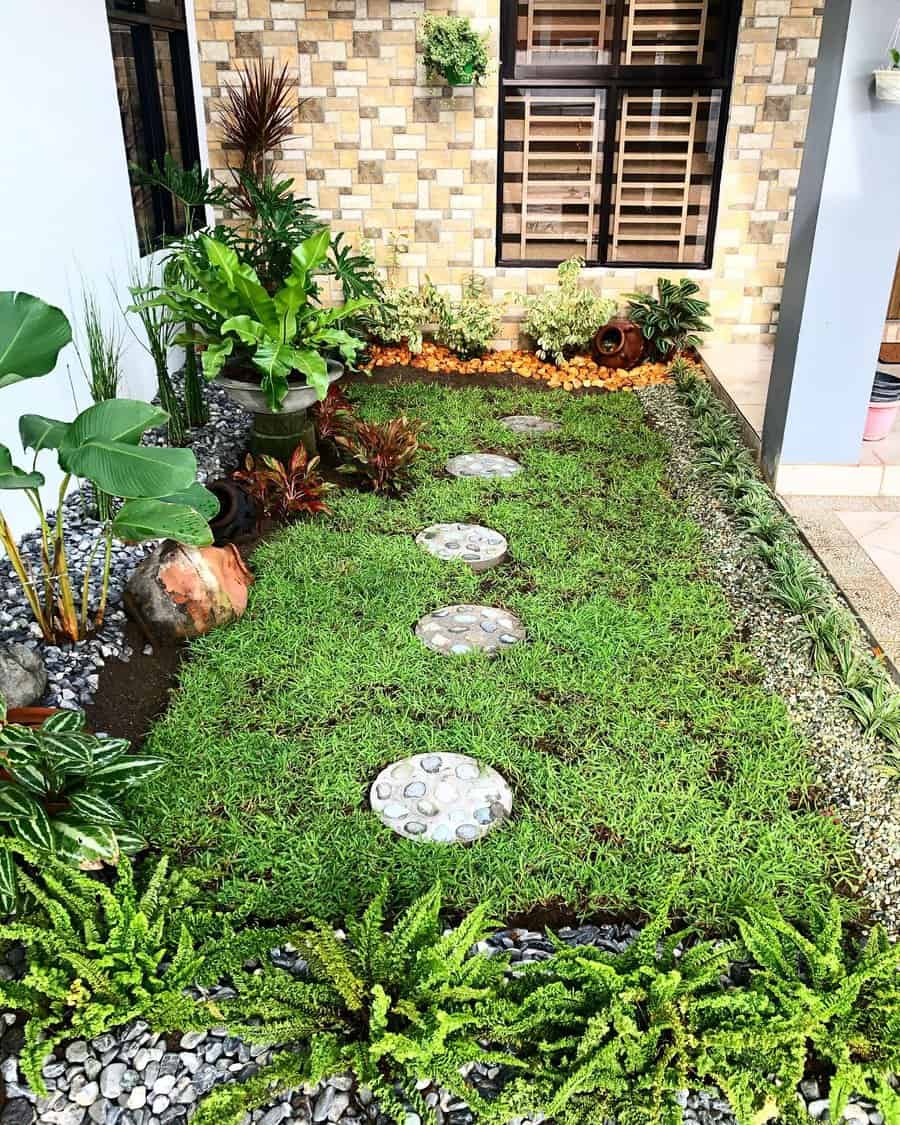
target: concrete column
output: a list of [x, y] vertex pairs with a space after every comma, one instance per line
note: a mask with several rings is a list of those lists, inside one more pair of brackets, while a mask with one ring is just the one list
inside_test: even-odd
[[872, 70], [886, 65], [887, 46], [900, 10], [900, 4], [886, 0], [826, 0], [810, 117], [798, 189], [763, 436], [763, 464], [777, 483], [778, 468], [790, 465], [856, 465], [900, 242], [900, 106], [875, 99]]

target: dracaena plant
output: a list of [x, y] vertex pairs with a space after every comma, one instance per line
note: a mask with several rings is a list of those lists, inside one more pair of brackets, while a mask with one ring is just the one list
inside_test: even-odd
[[329, 487], [318, 472], [319, 457], [309, 458], [304, 445], [298, 445], [287, 463], [265, 454], [256, 458], [248, 453], [245, 463], [245, 469], [234, 474], [235, 479], [239, 481], [256, 502], [261, 512], [267, 517], [282, 521], [289, 521], [302, 514], [313, 515], [331, 512], [323, 498]]
[[[146, 403], [126, 398], [96, 403], [68, 423], [32, 413], [20, 417], [19, 432], [23, 448], [34, 452], [30, 469], [14, 465], [10, 448], [0, 444], [0, 490], [22, 490], [38, 516], [41, 541], [40, 567], [32, 569], [20, 553], [10, 525], [0, 513], [0, 539], [43, 636], [50, 643], [79, 641], [92, 625], [101, 625], [106, 604], [113, 538], [139, 542], [168, 537], [193, 545], [207, 545], [213, 542], [207, 521], [217, 510], [217, 500], [195, 481], [197, 461], [191, 451], [142, 446], [143, 432], [166, 422], [166, 413]], [[71, 339], [71, 328], [63, 312], [26, 293], [0, 292], [0, 388], [51, 372], [60, 351]], [[80, 602], [75, 593], [76, 580], [69, 572], [64, 533], [65, 497], [74, 480], [87, 480], [99, 491], [124, 502], [101, 526], [82, 580]], [[55, 519], [46, 511], [41, 494], [46, 479], [36, 466], [41, 454], [54, 453], [63, 477], [57, 491]], [[102, 546], [102, 593], [96, 608], [89, 605], [90, 573]]]
[[381, 423], [361, 420], [355, 420], [349, 433], [335, 434], [334, 441], [340, 452], [349, 458], [339, 471], [360, 475], [374, 492], [390, 495], [400, 495], [409, 482], [409, 475], [412, 463], [421, 448], [429, 448], [418, 440], [423, 424], [420, 420], [401, 416]]
[[318, 305], [315, 272], [323, 268], [330, 248], [330, 233], [325, 227], [293, 249], [289, 272], [276, 292], [270, 294], [262, 284], [255, 270], [221, 239], [200, 235], [197, 243], [181, 252], [181, 283], [166, 283], [146, 303], [164, 305], [179, 323], [193, 322], [202, 332], [188, 341], [203, 346], [203, 373], [210, 381], [219, 375], [226, 363], [253, 371], [265, 393], [270, 410], [279, 412], [289, 389], [289, 376], [300, 374], [322, 399], [328, 388], [326, 352], [339, 352], [346, 362], [353, 363], [364, 344], [338, 325], [371, 303], [366, 297], [353, 300], [335, 308]]
[[[132, 854], [144, 847], [144, 840], [132, 831], [117, 802], [126, 791], [162, 771], [166, 761], [155, 756], [129, 754], [129, 741], [91, 735], [85, 728], [85, 716], [81, 711], [62, 710], [51, 714], [37, 730], [11, 723], [0, 728], [0, 837], [7, 837], [75, 866], [90, 867], [116, 862], [121, 854]], [[19, 901], [13, 850], [0, 850], [0, 914], [14, 912]]]

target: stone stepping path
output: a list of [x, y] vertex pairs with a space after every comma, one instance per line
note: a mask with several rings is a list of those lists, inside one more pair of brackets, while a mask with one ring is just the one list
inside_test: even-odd
[[502, 609], [476, 605], [461, 604], [444, 607], [424, 616], [416, 625], [415, 633], [429, 649], [449, 655], [464, 655], [474, 651], [493, 655], [525, 639], [525, 631], [520, 621], [513, 615]]
[[494, 530], [478, 525], [459, 523], [438, 523], [427, 528], [416, 537], [416, 543], [431, 554], [443, 560], [462, 560], [476, 573], [486, 571], [504, 560], [508, 545], [504, 536]]
[[535, 415], [511, 415], [499, 419], [507, 428], [516, 433], [532, 435], [558, 432], [562, 428], [558, 422]]
[[386, 767], [378, 776], [370, 791], [370, 805], [382, 822], [401, 836], [424, 842], [447, 843], [469, 843], [479, 839], [512, 813], [512, 794], [508, 784], [497, 771], [467, 756], [454, 753], [414, 755]]
[[449, 459], [446, 464], [446, 471], [456, 478], [510, 479], [522, 471], [522, 466], [512, 458], [493, 454], [462, 454]]

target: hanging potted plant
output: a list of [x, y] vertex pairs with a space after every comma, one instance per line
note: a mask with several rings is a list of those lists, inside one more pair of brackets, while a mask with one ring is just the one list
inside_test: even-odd
[[875, 70], [876, 95], [878, 99], [891, 102], [900, 103], [900, 21], [898, 21], [889, 44], [888, 53], [890, 66]]
[[474, 30], [468, 18], [446, 15], [442, 16], [426, 13], [421, 24], [421, 39], [426, 70], [430, 76], [439, 76], [452, 86], [466, 86], [482, 83], [489, 67], [489, 59], [486, 47], [488, 35], [481, 35]]

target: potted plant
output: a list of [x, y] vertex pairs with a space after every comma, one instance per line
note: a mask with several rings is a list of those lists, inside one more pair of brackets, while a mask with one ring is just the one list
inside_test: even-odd
[[882, 100], [896, 103], [900, 102], [900, 21], [898, 21], [888, 47], [889, 66], [875, 70], [874, 74], [876, 86], [876, 97]]
[[[22, 447], [35, 453], [29, 470], [14, 465], [10, 448], [0, 444], [0, 490], [23, 490], [38, 516], [42, 546], [40, 571], [35, 573], [20, 553], [12, 530], [0, 512], [0, 540], [45, 640], [50, 643], [76, 642], [102, 623], [107, 597], [113, 538], [135, 543], [169, 537], [200, 547], [212, 542], [207, 520], [217, 511], [217, 501], [196, 480], [196, 460], [192, 451], [140, 445], [144, 432], [165, 422], [169, 415], [148, 403], [126, 399], [112, 399], [92, 405], [69, 423], [35, 414], [24, 414], [18, 422]], [[0, 389], [53, 371], [61, 350], [71, 339], [71, 329], [65, 313], [24, 292], [0, 292]], [[74, 479], [83, 479], [121, 504], [103, 523], [83, 577], [79, 607], [66, 553], [64, 499]], [[46, 511], [40, 494], [46, 478], [36, 468], [40, 455], [53, 451], [63, 475], [57, 494], [55, 518]], [[90, 570], [102, 546], [102, 585], [99, 606], [89, 606]]]
[[179, 284], [166, 280], [160, 288], [146, 291], [144, 305], [164, 305], [178, 323], [192, 322], [199, 331], [176, 341], [201, 346], [203, 376], [220, 384], [235, 402], [254, 414], [251, 450], [287, 461], [299, 443], [314, 453], [314, 434], [306, 409], [326, 395], [329, 385], [341, 377], [344, 369], [333, 353], [352, 364], [363, 347], [363, 341], [343, 329], [342, 322], [372, 304], [368, 298], [358, 298], [332, 308], [320, 306], [314, 272], [325, 264], [332, 241], [326, 226], [294, 248], [288, 273], [272, 294], [261, 283], [256, 271], [222, 238], [203, 234], [180, 250]]
[[486, 47], [488, 35], [481, 35], [474, 30], [468, 18], [448, 15], [443, 16], [426, 13], [423, 18], [421, 28], [421, 38], [425, 66], [429, 75], [442, 77], [452, 86], [465, 86], [482, 83], [488, 69], [489, 59]]

